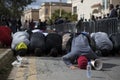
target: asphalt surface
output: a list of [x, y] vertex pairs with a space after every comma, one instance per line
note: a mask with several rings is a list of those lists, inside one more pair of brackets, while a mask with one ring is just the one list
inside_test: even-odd
[[103, 62], [103, 66], [102, 70], [99, 71], [95, 70], [92, 68], [92, 76], [91, 78], [87, 78], [86, 74], [86, 70], [80, 69], [78, 69], [72, 70], [67, 67], [61, 59], [59, 56], [59, 58], [45, 57], [27, 57], [29, 64], [27, 64], [22, 67], [14, 67], [9, 76], [8, 80], [120, 80], [120, 57], [102, 57], [101, 59]]

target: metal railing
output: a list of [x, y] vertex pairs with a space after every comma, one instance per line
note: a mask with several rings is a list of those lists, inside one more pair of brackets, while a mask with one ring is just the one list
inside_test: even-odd
[[120, 20], [117, 18], [112, 18], [110, 19], [103, 19], [95, 21], [83, 22], [82, 21], [82, 25], [78, 28], [76, 28], [76, 23], [65, 23], [51, 26], [51, 29], [54, 29], [59, 32], [80, 32], [85, 31], [90, 33], [95, 32], [100, 32], [98, 31], [105, 32], [108, 34], [119, 32], [120, 32]]

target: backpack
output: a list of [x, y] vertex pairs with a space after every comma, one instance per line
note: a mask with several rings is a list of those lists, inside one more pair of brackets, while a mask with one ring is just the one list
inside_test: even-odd
[[90, 37], [90, 35], [89, 34], [81, 33], [82, 34], [87, 37], [88, 41], [90, 46], [93, 51], [96, 51], [96, 44], [94, 39]]
[[[75, 37], [79, 35], [80, 34], [82, 34], [87, 37], [88, 41], [88, 42], [90, 46], [93, 51], [96, 51], [96, 44], [94, 40], [94, 39], [91, 38], [90, 35], [83, 32], [79, 33], [77, 33], [76, 32]], [[70, 52], [71, 50], [71, 48], [72, 40], [74, 36], [72, 34], [72, 36], [68, 41], [66, 45], [67, 51]]]

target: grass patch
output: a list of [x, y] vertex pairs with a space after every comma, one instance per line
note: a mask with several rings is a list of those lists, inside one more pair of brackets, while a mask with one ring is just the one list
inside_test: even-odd
[[14, 58], [12, 59], [7, 63], [9, 64], [4, 65], [6, 66], [1, 69], [0, 70], [0, 80], [7, 80], [8, 77], [12, 69], [12, 65], [11, 64], [15, 59]]

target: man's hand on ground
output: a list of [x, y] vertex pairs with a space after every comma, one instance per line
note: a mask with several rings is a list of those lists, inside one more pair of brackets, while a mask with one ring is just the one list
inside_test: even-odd
[[72, 65], [73, 66], [68, 67], [73, 70], [77, 68], [78, 67], [76, 67]]

